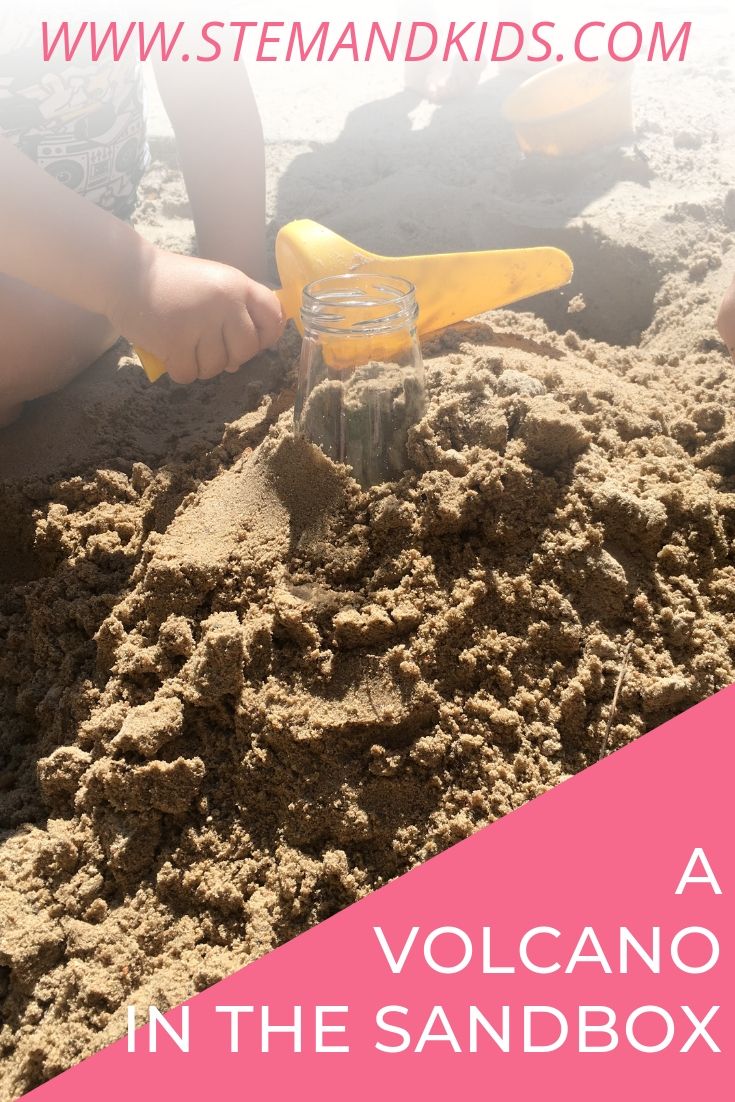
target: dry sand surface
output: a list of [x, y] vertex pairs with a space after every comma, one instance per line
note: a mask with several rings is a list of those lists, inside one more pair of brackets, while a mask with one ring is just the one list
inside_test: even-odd
[[[410, 440], [412, 468], [399, 482], [365, 490], [290, 433], [295, 337], [238, 375], [182, 391], [163, 380], [152, 388], [121, 347], [60, 395], [41, 402], [0, 439], [0, 705], [2, 709], [0, 991], [6, 1008], [0, 1044], [4, 1101], [35, 1085], [123, 1033], [125, 1004], [171, 1006], [596, 761], [606, 740], [611, 751], [735, 680], [735, 372], [713, 329], [716, 302], [735, 263], [735, 137], [725, 51], [676, 82], [660, 71], [636, 76], [637, 145], [552, 166], [522, 160], [496, 113], [501, 81], [488, 81], [468, 100], [442, 107], [418, 129], [415, 98], [399, 92], [354, 112], [334, 142], [270, 145], [272, 219], [313, 216], [370, 248], [392, 252], [550, 242], [570, 250], [578, 271], [571, 289], [535, 302], [536, 313], [500, 312], [447, 332], [425, 346], [430, 408]], [[191, 235], [180, 178], [162, 134], [139, 214], [150, 235], [182, 248]], [[610, 707], [627, 647], [628, 664], [615, 713]], [[714, 768], [704, 752], [692, 771]]]

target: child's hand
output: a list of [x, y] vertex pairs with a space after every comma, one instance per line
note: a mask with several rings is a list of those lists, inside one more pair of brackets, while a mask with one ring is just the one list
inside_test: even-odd
[[735, 359], [735, 279], [722, 299], [717, 318], [717, 329], [731, 356]]
[[245, 362], [277, 341], [284, 327], [280, 303], [272, 291], [230, 266], [146, 247], [137, 259], [133, 273], [122, 281], [126, 287], [111, 306], [108, 316], [117, 330], [132, 343], [163, 360], [169, 374], [178, 383], [189, 383], [198, 378], [209, 379], [224, 371], [235, 372]]
[[163, 361], [172, 377], [179, 382], [211, 377], [225, 370], [233, 372], [244, 362], [279, 339], [283, 324], [280, 303], [272, 292], [229, 265], [178, 255], [153, 247], [130, 227], [58, 181], [18, 150], [12, 142], [0, 135], [0, 177], [3, 199], [0, 203], [0, 273], [110, 322], [116, 331]]

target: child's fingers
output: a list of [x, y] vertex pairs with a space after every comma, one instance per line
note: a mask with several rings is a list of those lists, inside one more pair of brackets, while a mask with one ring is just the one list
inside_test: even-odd
[[732, 347], [733, 342], [732, 338], [735, 337], [735, 279], [725, 293], [720, 305], [716, 321], [717, 327], [723, 339], [728, 345], [728, 347]]
[[188, 384], [194, 381], [198, 376], [198, 369], [196, 357], [196, 346], [194, 345], [188, 350], [179, 352], [165, 361], [169, 376], [176, 382], [182, 384]]
[[215, 329], [206, 332], [200, 337], [196, 349], [197, 377], [204, 380], [213, 378], [223, 372], [228, 366], [230, 360], [223, 327], [219, 331]]
[[243, 303], [237, 309], [236, 315], [232, 320], [225, 323], [224, 330], [224, 335], [228, 353], [228, 362], [224, 370], [230, 373], [236, 372], [241, 365], [257, 354], [260, 349], [260, 342], [258, 332], [249, 311]]
[[280, 302], [274, 293], [265, 286], [257, 284], [253, 287], [248, 299], [248, 306], [257, 330], [261, 348], [269, 348], [277, 342], [283, 331], [285, 323]]

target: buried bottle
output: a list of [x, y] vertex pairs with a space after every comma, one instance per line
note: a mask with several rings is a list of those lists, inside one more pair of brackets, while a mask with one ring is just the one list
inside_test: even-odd
[[399, 277], [355, 273], [322, 278], [308, 285], [303, 292], [301, 315], [304, 330], [295, 407], [295, 431], [320, 447], [334, 461], [348, 465], [363, 487], [399, 478], [409, 464], [407, 449], [409, 429], [422, 418], [425, 407], [424, 369], [416, 329], [417, 309], [413, 284]]

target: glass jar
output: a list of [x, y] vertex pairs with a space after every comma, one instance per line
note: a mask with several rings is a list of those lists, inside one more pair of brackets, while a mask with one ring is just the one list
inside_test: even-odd
[[413, 284], [403, 278], [374, 274], [355, 273], [322, 278], [308, 285], [303, 291], [301, 317], [304, 329], [295, 406], [295, 431], [319, 446], [332, 460], [349, 465], [363, 487], [399, 478], [409, 464], [406, 447], [409, 429], [422, 418], [425, 407], [425, 385], [423, 363], [416, 331], [417, 308]]

